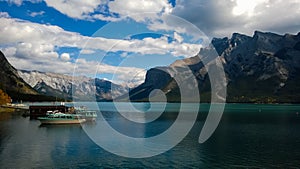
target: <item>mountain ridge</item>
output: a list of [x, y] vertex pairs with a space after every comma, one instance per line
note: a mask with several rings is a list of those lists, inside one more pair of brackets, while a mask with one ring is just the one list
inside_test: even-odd
[[[55, 73], [48, 72], [44, 72], [33, 70], [34, 71], [22, 70], [18, 70], [18, 73], [28, 84], [39, 92], [50, 96], [63, 98], [67, 100], [86, 101], [96, 100], [97, 101], [108, 101], [112, 100], [112, 96], [121, 95], [127, 91], [128, 89], [119, 85], [113, 83], [102, 79], [86, 77], [87, 76], [74, 76]], [[113, 88], [115, 90], [110, 90]]]
[[[208, 48], [202, 48], [197, 56], [182, 60], [178, 60], [168, 66], [164, 67], [153, 68], [147, 72], [145, 82], [131, 91], [130, 96], [131, 101], [138, 101], [140, 100], [147, 101], [149, 95], [153, 89], [161, 89], [167, 95], [168, 101], [172, 101], [176, 102], [180, 101], [180, 91], [173, 77], [180, 76], [184, 77], [188, 72], [181, 68], [187, 65], [197, 80], [202, 102], [209, 102], [211, 94], [210, 81], [205, 67], [209, 65], [214, 59], [208, 55], [215, 50], [218, 54], [224, 68], [228, 84], [227, 87], [227, 102], [240, 102], [263, 103], [296, 103], [300, 102], [300, 89], [297, 84], [300, 80], [297, 75], [300, 71], [300, 41], [300, 32], [296, 35], [287, 34], [283, 35], [278, 35], [274, 33], [255, 31], [253, 36], [249, 36], [237, 33], [234, 33], [231, 38], [213, 38], [211, 44]], [[155, 75], [159, 70], [163, 70], [165, 75], [161, 78]], [[157, 81], [164, 82], [164, 84], [157, 85], [152, 81]], [[208, 64], [204, 66], [203, 62]]]

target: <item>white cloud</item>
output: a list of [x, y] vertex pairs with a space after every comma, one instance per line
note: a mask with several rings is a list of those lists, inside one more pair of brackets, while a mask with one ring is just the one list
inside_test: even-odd
[[127, 52], [123, 52], [123, 54], [122, 52], [120, 56], [124, 58], [128, 56], [128, 53]]
[[232, 9], [232, 13], [235, 15], [239, 15], [246, 14], [249, 16], [251, 16], [255, 14], [254, 11], [256, 6], [258, 6], [263, 3], [266, 3], [270, 0], [250, 0], [252, 1], [246, 0], [235, 0], [236, 4], [236, 6]]
[[176, 32], [174, 32], [174, 39], [178, 41], [180, 43], [184, 40], [182, 36], [179, 36], [181, 35]]
[[8, 13], [6, 12], [0, 12], [0, 18], [9, 18], [10, 17]]
[[9, 47], [5, 48], [2, 48], [1, 51], [7, 56], [14, 56], [16, 53], [16, 48], [14, 47]]
[[[211, 0], [176, 0], [176, 6], [174, 7], [166, 0], [132, 0], [128, 1], [120, 0], [92, 0], [88, 1], [68, 0], [46, 0], [47, 5], [68, 16], [75, 19], [92, 20], [117, 21], [129, 17], [139, 22], [146, 22], [150, 30], [160, 30], [175, 31], [179, 33], [185, 33], [197, 37], [197, 33], [182, 27], [182, 22], [174, 22], [165, 14], [172, 14], [183, 18], [192, 23], [208, 35], [212, 37], [218, 36], [229, 36], [234, 32], [238, 32], [248, 34], [252, 34], [254, 30], [269, 31], [280, 33], [297, 33], [299, 30], [300, 4], [299, 0]], [[21, 5], [23, 0], [11, 0], [8, 2]], [[40, 0], [30, 2], [40, 2]]]
[[[45, 2], [48, 6], [53, 8], [63, 14], [71, 18], [85, 20], [94, 20], [96, 19], [106, 21], [115, 21], [119, 20], [119, 18], [111, 16], [106, 16], [110, 13], [105, 12], [101, 13], [102, 12], [101, 8], [107, 6], [109, 0], [90, 0], [86, 1], [74, 0], [45, 0]], [[8, 3], [14, 4], [18, 6], [21, 6], [25, 0], [8, 0]], [[42, 2], [42, 0], [28, 0], [32, 3], [37, 3]], [[30, 16], [34, 17], [38, 15], [40, 15], [43, 13], [35, 13], [35, 12], [30, 14]]]
[[112, 82], [119, 84], [122, 84], [120, 85], [125, 86], [131, 88], [136, 87], [137, 84], [139, 84], [143, 83], [146, 75], [146, 70], [137, 70], [133, 72], [132, 72], [129, 74], [120, 74], [122, 73], [115, 74], [114, 79], [113, 77]]
[[54, 8], [60, 12], [72, 18], [81, 19], [85, 19], [87, 18], [89, 14], [94, 13], [94, 12], [101, 3], [103, 3], [103, 1], [101, 0], [91, 0], [87, 1], [73, 0], [45, 0], [46, 4], [49, 6]]
[[34, 17], [43, 15], [45, 12], [46, 11], [42, 11], [38, 12], [31, 12], [30, 11], [29, 16]]
[[90, 21], [94, 20], [113, 21], [117, 21], [121, 19], [113, 15], [111, 17], [109, 12], [105, 11], [101, 8], [106, 8], [108, 4], [109, 0], [91, 0], [87, 1], [73, 0], [45, 0], [47, 6], [52, 7], [63, 14], [71, 18], [79, 19], [84, 20], [90, 20]]
[[[91, 37], [83, 36], [77, 33], [71, 32], [66, 31], [61, 28], [57, 26], [48, 25], [33, 23], [21, 20], [10, 18], [0, 18], [1, 23], [5, 26], [0, 27], [0, 44], [10, 44], [14, 45], [19, 44], [28, 45], [25, 47], [32, 49], [30, 52], [35, 52], [36, 54], [43, 53], [43, 54], [54, 51], [55, 46], [60, 47], [74, 47], [82, 49], [110, 51], [115, 52], [119, 51], [132, 52], [144, 54], [157, 54], [176, 53], [177, 48], [182, 45], [189, 46], [190, 49], [196, 50], [200, 50], [200, 45], [196, 44], [191, 44], [174, 42], [170, 43], [168, 42], [167, 38], [145, 38], [142, 40], [131, 40], [113, 39], [109, 39], [101, 37]], [[194, 55], [194, 51], [189, 54], [187, 50], [185, 55], [190, 56]], [[115, 47], [111, 49], [112, 45]]]
[[[191, 35], [196, 39], [200, 39], [198, 31], [193, 31], [194, 29], [184, 27], [182, 22], [177, 21], [167, 16], [170, 14], [181, 17], [193, 24], [210, 37], [230, 36], [234, 32], [244, 33], [251, 35], [255, 30], [268, 31], [272, 31], [278, 33], [295, 33], [299, 32], [300, 4], [299, 0], [216, 0], [177, 0], [175, 8], [166, 0], [132, 0], [128, 1], [120, 0], [108, 1], [106, 0], [80, 1], [48, 0], [47, 4], [64, 14], [70, 17], [78, 19], [88, 19], [93, 20], [97, 19], [109, 21], [118, 21], [128, 16], [138, 22], [143, 22], [148, 24], [148, 28], [155, 31], [159, 30], [174, 31]], [[107, 11], [101, 10], [101, 7], [105, 7]]]
[[[199, 40], [204, 40], [205, 44], [203, 45], [208, 45], [209, 41], [210, 41], [208, 37], [196, 26], [192, 23], [184, 19], [174, 15], [168, 14], [162, 14], [162, 15], [151, 22], [148, 23], [147, 28], [153, 31], [162, 31], [162, 32], [166, 31], [170, 32], [174, 32], [174, 33], [173, 37], [178, 40], [180, 39], [179, 34], [192, 37], [191, 41], [199, 42]], [[176, 31], [176, 36], [175, 34]]]
[[183, 0], [177, 0], [176, 5], [172, 12], [175, 15], [184, 18], [195, 25], [205, 33], [213, 37], [218, 36], [231, 36], [231, 34], [235, 32], [244, 33], [250, 35], [256, 30], [267, 31], [272, 31], [278, 33], [296, 33], [299, 31], [300, 5], [300, 1], [298, 0], [242, 0], [213, 0], [209, 1], [205, 0], [191, 0], [187, 1]]
[[164, 37], [158, 38], [154, 38], [148, 37], [141, 40], [121, 40], [116, 43], [113, 48], [109, 50], [113, 52], [121, 51], [137, 53], [144, 54], [142, 55], [151, 54], [158, 54], [163, 55], [168, 54], [172, 55], [176, 57], [182, 56], [186, 57], [190, 57], [196, 55], [199, 51], [202, 45], [198, 44], [181, 43], [177, 41], [169, 42], [167, 37], [162, 36]]
[[15, 4], [19, 6], [22, 5], [23, 1], [24, 0], [8, 0], [9, 3], [11, 3]]
[[281, 0], [269, 0], [269, 2], [258, 5], [255, 9], [255, 11], [256, 15], [252, 17], [247, 25], [250, 29], [254, 30], [255, 29], [259, 29], [265, 31], [272, 31], [280, 33], [295, 33], [299, 32], [300, 22], [299, 23], [300, 13], [300, 1], [298, 0], [291, 0], [287, 1]]
[[114, 0], [116, 1], [112, 1], [108, 4], [110, 12], [116, 13], [120, 15], [122, 17], [126, 17], [128, 16], [132, 18], [136, 21], [140, 22], [153, 17], [157, 17], [157, 14], [162, 13], [169, 13], [172, 11], [172, 7], [168, 0], [132, 0], [128, 1], [120, 0]]
[[119, 21], [122, 19], [118, 17], [106, 16], [103, 14], [95, 14], [90, 17], [91, 18], [104, 21], [110, 21], [114, 22]]
[[[127, 17], [129, 17], [137, 21], [144, 21], [150, 18], [157, 17], [157, 14], [166, 13], [171, 13], [172, 9], [172, 5], [166, 0], [129, 0], [131, 1], [117, 0], [112, 1], [106, 0], [92, 0], [88, 1], [68, 0], [45, 0], [47, 6], [52, 7], [63, 14], [67, 15], [69, 17], [77, 19], [88, 20], [94, 20], [96, 19], [106, 21], [118, 21]], [[108, 9], [106, 11], [102, 9]]]
[[144, 80], [146, 74], [146, 70], [144, 69], [131, 67], [117, 66], [113, 66], [97, 62], [98, 61], [87, 61], [84, 59], [77, 59], [76, 64], [76, 75], [81, 75], [90, 74], [92, 73], [96, 75], [96, 74], [100, 74], [104, 73], [108, 74], [112, 74], [115, 76], [110, 80], [114, 83], [121, 84], [128, 87], [132, 87], [142, 83]]
[[[157, 39], [149, 37], [141, 40], [135, 39], [131, 40], [113, 39], [109, 39], [101, 37], [91, 37], [83, 36], [77, 33], [66, 31], [59, 27], [50, 25], [40, 24], [30, 22], [13, 18], [1, 17], [0, 21], [3, 25], [0, 29], [0, 46], [11, 62], [16, 68], [21, 69], [38, 70], [48, 72], [62, 73], [69, 74], [73, 72], [75, 64], [71, 62], [70, 56], [68, 53], [58, 54], [57, 50], [62, 47], [74, 47], [80, 49], [82, 54], [95, 54], [94, 52], [98, 50], [103, 51], [110, 51], [114, 52], [121, 51], [125, 53], [130, 52], [144, 54], [169, 54], [175, 56], [192, 56], [199, 52], [200, 45], [196, 44], [181, 43], [177, 41], [169, 42], [166, 37], [156, 38]], [[100, 72], [105, 73], [110, 73], [117, 69], [119, 79], [138, 72], [144, 72], [144, 69], [134, 68], [125, 68], [100, 64]], [[93, 74], [97, 67], [94, 66], [99, 63], [84, 60], [76, 64], [82, 74]]]
[[61, 60], [66, 61], [70, 61], [71, 57], [70, 59], [70, 54], [68, 53], [62, 53], [60, 56]]
[[168, 1], [166, 0], [132, 0], [124, 2], [123, 0], [114, 0], [116, 1], [111, 1], [109, 4], [109, 8], [111, 12], [117, 13], [121, 15], [125, 16], [133, 14], [148, 12], [158, 13], [168, 11], [172, 8]]
[[[119, 21], [123, 19], [130, 18], [138, 22], [142, 22], [147, 24], [151, 30], [161, 30], [176, 31], [179, 33], [185, 33], [190, 32], [177, 23], [172, 23], [166, 15], [172, 13], [173, 9], [172, 5], [170, 4], [168, 0], [129, 0], [131, 1], [117, 0], [112, 1], [106, 0], [94, 0], [88, 1], [66, 0], [45, 0], [47, 6], [52, 7], [63, 14], [64, 14], [71, 18], [94, 21], [93, 20], [113, 21], [112, 22]], [[38, 15], [38, 13], [32, 13], [32, 17]]]
[[94, 50], [86, 49], [82, 49], [80, 52], [80, 54], [94, 54], [96, 52]]
[[43, 0], [8, 0], [8, 3], [14, 4], [18, 6], [20, 6], [24, 3], [22, 2], [29, 1], [32, 3], [38, 3], [42, 1]]

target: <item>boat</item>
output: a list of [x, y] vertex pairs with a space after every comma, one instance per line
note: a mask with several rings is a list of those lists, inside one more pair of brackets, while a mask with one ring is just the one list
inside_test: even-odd
[[87, 120], [85, 121], [96, 121], [97, 115], [95, 111], [83, 111], [85, 112], [76, 113], [81, 116], [85, 119]]
[[56, 111], [48, 111], [46, 117], [39, 117], [36, 119], [40, 120], [41, 124], [78, 124], [82, 123], [86, 121], [87, 120], [80, 115], [72, 114], [67, 114]]
[[87, 120], [85, 121], [96, 121], [97, 115], [96, 111], [87, 110], [87, 108], [82, 106], [81, 107], [77, 107], [75, 108], [75, 112], [78, 116], [79, 115], [85, 119]]
[[8, 103], [5, 105], [1, 105], [1, 107], [8, 108], [20, 109], [29, 110], [29, 106], [22, 104], [16, 104]]
[[37, 104], [32, 104], [29, 106], [30, 118], [31, 119], [37, 119], [39, 117], [44, 117], [48, 115], [49, 114], [53, 113], [53, 111], [58, 111], [62, 113], [70, 114], [74, 114], [73, 107], [68, 106], [60, 104], [52, 103], [54, 104], [40, 103], [39, 104], [35, 103]]

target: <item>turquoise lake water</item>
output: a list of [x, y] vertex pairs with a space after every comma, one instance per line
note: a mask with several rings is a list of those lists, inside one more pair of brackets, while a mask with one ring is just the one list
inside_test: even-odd
[[[98, 125], [104, 120], [115, 130], [129, 137], [136, 138], [149, 138], [159, 135], [172, 126], [177, 118], [179, 109], [182, 105], [175, 103], [167, 104], [164, 112], [150, 123], [141, 123], [133, 122], [120, 115], [112, 103], [80, 103], [76, 105], [85, 105], [90, 109], [99, 111], [96, 123], [87, 123], [82, 126], [78, 125], [41, 126], [39, 121], [23, 117], [16, 113], [0, 113], [0, 168], [300, 168], [300, 105], [269, 105], [247, 104], [227, 104], [221, 120], [215, 132], [206, 142], [199, 144], [198, 138], [206, 118], [209, 104], [201, 104], [197, 119], [191, 130], [181, 142], [171, 149], [161, 154], [146, 158], [129, 158], [116, 155], [96, 144], [90, 136], [89, 129], [96, 131]], [[155, 113], [159, 112], [163, 108], [159, 104], [151, 109], [149, 103], [133, 103], [134, 108], [146, 114], [136, 119], [147, 121]], [[97, 137], [112, 143], [121, 143], [122, 140], [111, 139], [108, 132], [98, 133]], [[129, 118], [132, 107], [126, 103], [119, 103], [119, 107]], [[190, 103], [184, 110], [187, 116], [194, 110], [193, 106], [200, 106]], [[134, 149], [134, 144], [122, 148], [130, 154], [139, 151]]]

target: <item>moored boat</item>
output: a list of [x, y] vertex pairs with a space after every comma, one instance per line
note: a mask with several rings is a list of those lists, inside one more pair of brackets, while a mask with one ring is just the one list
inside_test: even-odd
[[82, 123], [86, 121], [86, 119], [79, 115], [73, 114], [67, 114], [59, 112], [54, 113], [49, 114], [45, 117], [39, 117], [36, 119], [40, 120], [41, 124], [78, 124]]
[[95, 111], [86, 111], [82, 112], [79, 113], [78, 111], [77, 113], [79, 115], [85, 119], [87, 120], [85, 121], [96, 121], [97, 115]]
[[82, 106], [83, 107], [79, 107], [75, 108], [75, 112], [78, 116], [79, 115], [85, 119], [87, 120], [85, 121], [96, 121], [97, 115], [96, 111], [87, 110], [87, 108]]

